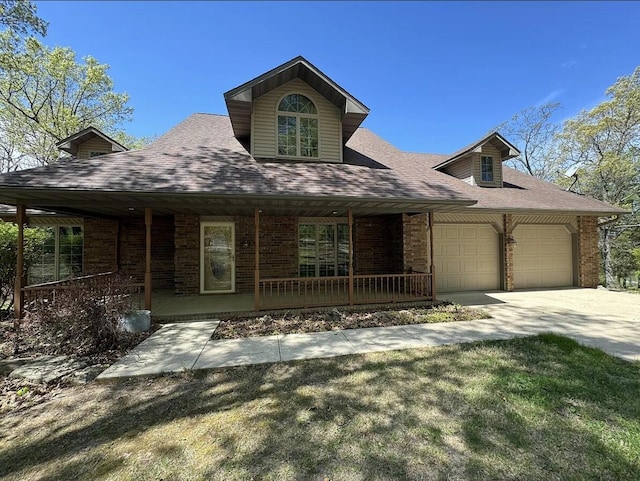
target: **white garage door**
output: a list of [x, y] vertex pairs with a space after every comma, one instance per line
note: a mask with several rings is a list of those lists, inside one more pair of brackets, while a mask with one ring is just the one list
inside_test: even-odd
[[573, 285], [573, 260], [571, 235], [564, 226], [556, 225], [520, 225], [515, 228], [513, 233], [516, 241], [513, 258], [514, 282], [514, 288], [564, 287]]
[[500, 283], [500, 262], [498, 242], [498, 235], [494, 228], [488, 225], [436, 224], [434, 228], [434, 259], [436, 274], [436, 291], [441, 292], [499, 289]]

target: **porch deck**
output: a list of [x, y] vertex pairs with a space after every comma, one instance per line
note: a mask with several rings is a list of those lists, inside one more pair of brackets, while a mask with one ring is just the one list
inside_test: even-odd
[[[126, 284], [124, 288], [139, 307], [150, 306], [154, 319], [162, 322], [167, 321], [202, 319], [227, 316], [258, 315], [269, 311], [296, 310], [333, 307], [390, 304], [411, 304], [428, 302], [434, 299], [432, 274], [420, 273], [364, 275], [353, 276], [268, 279], [262, 279], [256, 282], [256, 292], [229, 294], [211, 294], [184, 296], [176, 296], [173, 290], [156, 290], [152, 293], [142, 290], [142, 284]], [[21, 290], [25, 298], [32, 302], [38, 302], [55, 297], [58, 290], [82, 290], [93, 287], [99, 290], [112, 289], [114, 273], [108, 272], [84, 277], [25, 287]]]
[[[215, 318], [251, 316], [261, 316], [273, 311], [294, 310], [301, 311], [324, 308], [313, 302], [309, 303], [299, 299], [295, 301], [298, 307], [277, 307], [276, 301], [272, 301], [273, 309], [264, 299], [260, 311], [255, 310], [254, 298], [253, 293], [220, 294], [185, 296], [175, 296], [172, 290], [153, 291], [153, 309], [152, 314], [154, 321], [161, 322], [210, 319]], [[433, 301], [427, 299], [410, 301], [406, 300], [395, 302], [381, 302], [374, 299], [362, 299], [353, 306], [348, 306], [348, 294], [344, 293], [345, 302], [338, 304], [333, 304], [336, 308], [347, 307], [351, 309], [365, 309], [383, 305], [408, 306], [422, 305]], [[317, 301], [316, 297], [307, 299]], [[327, 310], [332, 306], [326, 305]]]
[[355, 276], [352, 288], [347, 277], [272, 279], [259, 281], [259, 297], [256, 310], [255, 293], [219, 294], [184, 296], [175, 296], [172, 291], [154, 291], [152, 309], [154, 318], [161, 321], [172, 320], [205, 318], [214, 316], [255, 314], [284, 309], [302, 309], [344, 306], [386, 304], [403, 304], [429, 301], [433, 300], [431, 286], [431, 276], [427, 274], [403, 274], [399, 275]]
[[172, 290], [153, 291], [152, 300], [152, 313], [154, 320], [164, 321], [171, 320], [202, 319], [214, 316], [227, 315], [234, 315], [255, 313], [254, 297], [252, 293], [219, 294], [184, 296], [176, 296]]

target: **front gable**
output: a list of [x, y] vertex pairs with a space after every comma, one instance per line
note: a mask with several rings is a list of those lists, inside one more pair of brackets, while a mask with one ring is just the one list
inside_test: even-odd
[[519, 155], [519, 151], [503, 137], [496, 133], [492, 133], [475, 143], [468, 146], [453, 154], [443, 162], [439, 163], [435, 168], [460, 179], [470, 184], [485, 187], [503, 187], [503, 175], [502, 162]]
[[93, 127], [89, 127], [60, 141], [56, 145], [59, 149], [66, 152], [79, 159], [87, 159], [116, 152], [123, 152], [128, 150], [127, 148], [99, 130]]
[[[296, 58], [224, 94], [234, 135], [238, 141], [248, 148], [255, 159], [316, 161], [338, 163], [342, 162], [344, 144], [353, 135], [370, 110], [302, 57]], [[280, 100], [291, 94], [302, 95], [314, 105], [314, 112], [278, 112]], [[287, 148], [283, 148], [283, 142], [287, 142]], [[305, 142], [305, 150], [299, 146]], [[291, 141], [295, 146], [291, 150]]]
[[[259, 159], [290, 159], [311, 161], [342, 162], [342, 125], [339, 109], [301, 79], [295, 79], [286, 83], [255, 100], [251, 120], [251, 131], [250, 150], [253, 157]], [[318, 156], [305, 158], [297, 155], [283, 155], [278, 152], [278, 106], [282, 99], [289, 94], [302, 94], [313, 102], [317, 112], [318, 135]]]

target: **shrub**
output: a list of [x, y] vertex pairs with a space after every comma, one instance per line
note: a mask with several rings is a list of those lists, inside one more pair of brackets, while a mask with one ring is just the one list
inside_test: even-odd
[[[13, 306], [14, 288], [16, 276], [17, 258], [17, 250], [18, 228], [17, 224], [0, 221], [0, 311], [5, 310], [9, 310]], [[38, 228], [24, 228], [24, 270], [23, 275], [26, 275], [27, 270], [36, 259], [44, 245], [48, 235], [46, 230]]]
[[22, 341], [38, 342], [40, 346], [24, 346], [53, 354], [69, 354], [86, 355], [100, 353], [117, 348], [119, 343], [126, 335], [119, 327], [120, 320], [135, 308], [132, 294], [131, 279], [119, 274], [74, 280], [69, 289], [63, 285], [47, 298], [39, 300], [25, 307], [26, 315], [20, 327]]

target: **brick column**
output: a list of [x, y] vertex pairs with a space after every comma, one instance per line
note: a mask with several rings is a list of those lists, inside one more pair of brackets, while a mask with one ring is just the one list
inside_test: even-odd
[[578, 283], [579, 287], [590, 288], [596, 288], [599, 283], [599, 274], [600, 254], [598, 244], [598, 238], [597, 217], [593, 216], [578, 216], [578, 256]]
[[429, 224], [428, 219], [428, 214], [421, 214], [410, 216], [404, 213], [402, 217], [403, 225], [403, 262], [404, 272], [421, 272], [426, 273], [430, 272], [430, 267], [428, 235], [428, 228]]
[[513, 291], [514, 287], [513, 262], [513, 252], [515, 244], [509, 242], [509, 240], [513, 235], [513, 218], [512, 214], [504, 214], [503, 219], [503, 238], [504, 286], [504, 291]]

